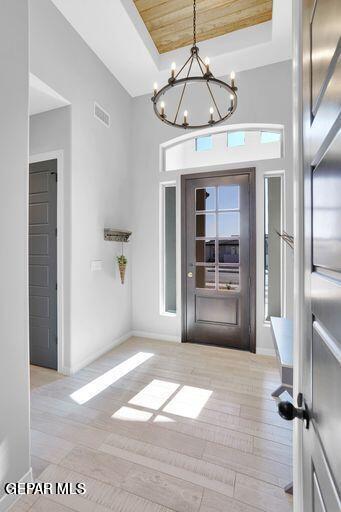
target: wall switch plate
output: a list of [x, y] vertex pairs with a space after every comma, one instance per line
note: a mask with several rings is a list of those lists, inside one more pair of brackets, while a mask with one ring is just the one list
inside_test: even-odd
[[102, 269], [102, 264], [103, 264], [102, 260], [95, 260], [91, 262], [91, 271], [101, 271]]

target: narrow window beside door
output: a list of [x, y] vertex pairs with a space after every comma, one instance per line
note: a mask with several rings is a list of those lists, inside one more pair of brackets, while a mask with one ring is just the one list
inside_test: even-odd
[[176, 189], [175, 184], [161, 184], [161, 206], [162, 218], [161, 255], [161, 314], [176, 314]]
[[282, 312], [282, 242], [279, 235], [282, 231], [282, 176], [266, 176], [264, 183], [264, 196], [265, 200], [264, 209], [264, 316], [267, 322], [271, 316], [281, 316]]

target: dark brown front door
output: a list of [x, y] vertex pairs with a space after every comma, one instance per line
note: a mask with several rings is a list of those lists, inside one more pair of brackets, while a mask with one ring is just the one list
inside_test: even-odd
[[305, 269], [305, 330], [302, 342], [303, 379], [302, 388], [304, 406], [308, 409], [311, 421], [308, 430], [302, 424], [303, 434], [303, 512], [339, 512], [341, 508], [341, 401], [340, 397], [341, 379], [341, 80], [341, 0], [304, 0], [302, 25], [303, 39], [303, 51], [301, 57], [301, 66], [303, 70], [303, 123], [304, 217], [305, 247], [304, 251]]
[[221, 173], [211, 173], [207, 175], [183, 176], [182, 183], [182, 206], [183, 210], [182, 221], [183, 279], [183, 341], [211, 344], [246, 350], [253, 350], [253, 335], [251, 309], [254, 281], [251, 269], [255, 257], [251, 254], [253, 245], [253, 225], [251, 213], [253, 194], [253, 170], [240, 170]]

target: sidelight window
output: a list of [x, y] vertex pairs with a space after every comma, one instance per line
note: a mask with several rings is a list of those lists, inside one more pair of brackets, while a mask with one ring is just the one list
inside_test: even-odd
[[264, 208], [264, 312], [265, 320], [268, 321], [271, 316], [281, 316], [282, 310], [282, 251], [283, 251], [281, 238], [279, 235], [282, 231], [282, 210], [283, 206], [282, 193], [283, 185], [282, 183], [283, 177], [272, 175], [265, 177], [264, 184], [264, 197], [265, 201]]
[[176, 190], [175, 183], [162, 183], [160, 188], [161, 218], [161, 243], [160, 247], [161, 261], [161, 297], [161, 314], [173, 315], [176, 314]]

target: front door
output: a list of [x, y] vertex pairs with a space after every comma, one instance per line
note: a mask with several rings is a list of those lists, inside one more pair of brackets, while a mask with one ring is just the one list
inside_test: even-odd
[[303, 0], [303, 138], [305, 202], [304, 206], [305, 242], [305, 335], [303, 341], [303, 401], [309, 412], [311, 420], [308, 430], [303, 427], [303, 484], [304, 512], [339, 512], [341, 508], [341, 357], [341, 62], [341, 0]]
[[30, 164], [29, 172], [29, 306], [30, 336], [30, 360], [31, 364], [57, 369], [57, 159]]
[[204, 175], [186, 175], [182, 177], [183, 218], [182, 222], [183, 278], [183, 341], [202, 343], [253, 351], [253, 292], [254, 282], [252, 270], [255, 260], [253, 252], [254, 242], [253, 223], [250, 216], [253, 200], [254, 170], [239, 170], [220, 173], [212, 173]]

